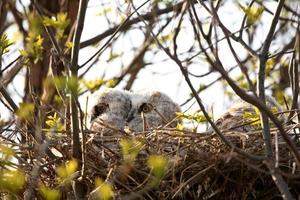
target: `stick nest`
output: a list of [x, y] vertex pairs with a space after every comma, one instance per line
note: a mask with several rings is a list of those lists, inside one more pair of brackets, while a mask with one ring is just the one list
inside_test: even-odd
[[[85, 170], [84, 174], [87, 193], [91, 193], [95, 188], [95, 178], [100, 178], [108, 182], [112, 187], [115, 199], [274, 199], [282, 197], [271, 175], [270, 170], [266, 165], [267, 159], [261, 160], [255, 158], [264, 156], [264, 144], [261, 131], [254, 131], [246, 134], [239, 132], [228, 132], [224, 134], [228, 140], [243, 151], [256, 157], [252, 158], [239, 154], [232, 148], [228, 146], [215, 134], [185, 133], [170, 129], [166, 130], [160, 129], [137, 134], [128, 134], [120, 133], [114, 130], [114, 134], [107, 136], [101, 136], [97, 133], [86, 138], [84, 166]], [[286, 143], [277, 135], [277, 131], [273, 130], [272, 134], [274, 155], [276, 155], [275, 163], [277, 167], [275, 171], [279, 173], [287, 183], [292, 194], [296, 196], [300, 196], [300, 170]], [[151, 155], [159, 155], [167, 160], [162, 178], [158, 181], [149, 166], [148, 160]], [[64, 155], [59, 163], [63, 163], [70, 158], [70, 142], [71, 138], [67, 137], [52, 146]], [[47, 185], [56, 186], [53, 170], [58, 163], [54, 163], [42, 170], [42, 176]], [[120, 147], [120, 141], [135, 141], [139, 148], [134, 150], [132, 155], [124, 155], [124, 147]], [[296, 145], [300, 148], [299, 140], [296, 140]], [[135, 150], [139, 153], [134, 155]], [[130, 148], [135, 148], [133, 144]]]
[[[73, 179], [82, 180], [82, 187], [87, 195], [86, 199], [97, 197], [99, 190], [95, 185], [95, 179], [102, 179], [112, 188], [114, 199], [255, 199], [281, 199], [282, 195], [274, 181], [273, 173], [281, 176], [286, 183], [292, 195], [298, 198], [300, 194], [300, 167], [291, 153], [287, 145], [280, 136], [276, 129], [272, 129], [272, 139], [273, 159], [261, 159], [265, 153], [264, 143], [260, 129], [246, 133], [238, 132], [223, 132], [224, 136], [236, 147], [233, 148], [227, 145], [215, 133], [195, 133], [162, 128], [140, 133], [135, 133], [111, 130], [110, 134], [105, 136], [100, 133], [87, 131], [83, 140], [84, 158], [82, 163], [84, 167], [83, 173], [77, 170], [74, 174], [70, 174], [64, 181], [58, 180], [58, 169], [72, 159], [72, 136], [67, 134], [53, 134], [61, 137], [51, 138], [48, 142], [37, 146], [36, 140], [32, 140], [32, 145], [17, 147], [20, 149], [16, 153], [19, 160], [16, 165], [25, 172], [27, 181], [23, 192], [33, 185], [35, 192], [39, 195], [37, 187], [42, 184], [60, 191], [62, 199], [72, 199], [73, 191], [71, 185]], [[162, 170], [156, 173], [149, 163], [149, 159], [156, 155], [156, 162], [163, 166]], [[290, 134], [298, 149], [300, 150], [300, 142], [297, 134]], [[298, 125], [291, 128], [286, 127], [287, 132], [291, 133], [300, 126]], [[251, 157], [237, 152], [235, 148], [239, 148]], [[276, 168], [270, 169], [270, 164]], [[160, 164], [162, 160], [167, 162]]]

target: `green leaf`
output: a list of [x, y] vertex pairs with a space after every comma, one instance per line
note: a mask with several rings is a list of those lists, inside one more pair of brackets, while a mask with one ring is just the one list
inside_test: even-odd
[[98, 79], [94, 80], [82, 80], [83, 85], [91, 92], [92, 92], [92, 93], [96, 91], [103, 85], [105, 81], [101, 79]]
[[67, 87], [68, 89], [71, 93], [72, 94], [76, 96], [79, 94], [79, 89], [80, 89], [79, 85], [80, 86], [78, 78], [74, 76], [72, 76], [68, 78], [67, 81]]
[[102, 16], [108, 13], [112, 12], [112, 10], [113, 10], [111, 6], [106, 6], [108, 7], [103, 8], [100, 12], [96, 13], [96, 16]]
[[265, 70], [266, 76], [270, 76], [271, 73], [273, 68], [274, 68], [275, 63], [275, 59], [273, 58], [269, 59], [268, 59], [266, 63], [266, 69]]
[[165, 156], [157, 155], [150, 155], [148, 159], [148, 166], [151, 170], [152, 174], [156, 177], [160, 179], [163, 177], [166, 171], [168, 162], [167, 158], [163, 157]]
[[112, 88], [116, 86], [117, 82], [117, 81], [118, 80], [112, 79], [106, 81], [106, 86], [110, 88]]
[[67, 92], [77, 96], [80, 92], [81, 88], [80, 87], [80, 80], [76, 77], [75, 76], [67, 77], [57, 76], [59, 77], [54, 77], [53, 82], [54, 80], [54, 85], [56, 86], [58, 90]]
[[65, 13], [59, 12], [56, 17], [51, 17], [53, 18], [46, 17], [48, 16], [43, 17], [43, 22], [45, 26], [47, 26], [55, 28], [56, 32], [56, 38], [59, 40], [64, 38], [64, 34], [65, 30], [69, 25], [70, 23], [70, 19], [68, 19], [67, 13]]
[[184, 130], [184, 125], [179, 123], [176, 125], [176, 129], [180, 131]]
[[30, 27], [29, 30], [29, 34], [31, 34], [35, 36], [40, 35], [42, 35], [44, 33], [44, 29], [42, 21], [40, 17], [36, 17], [38, 16], [36, 14], [32, 12], [33, 13], [30, 13], [28, 17], [29, 27]]
[[255, 6], [255, 5], [251, 7], [246, 7], [242, 5], [239, 2], [238, 5], [246, 15], [247, 17], [247, 25], [251, 25], [255, 24], [258, 20], [260, 20], [261, 17], [264, 10], [264, 8], [260, 6]]
[[95, 185], [97, 189], [98, 197], [99, 200], [108, 200], [113, 199], [114, 194], [112, 186], [108, 183], [103, 181], [102, 179], [98, 178], [96, 178], [95, 181]]
[[17, 109], [16, 115], [22, 120], [29, 120], [29, 121], [33, 119], [34, 109], [35, 107], [33, 103], [21, 103], [18, 110]]
[[47, 116], [47, 119], [45, 123], [50, 127], [48, 128], [50, 128], [54, 129], [58, 131], [62, 131], [64, 130], [64, 126], [61, 121], [61, 118], [59, 117], [58, 116], [56, 112], [52, 115]]
[[5, 145], [0, 144], [0, 161], [3, 160], [3, 161], [7, 161], [11, 159], [15, 154], [15, 151], [11, 148]]
[[128, 163], [132, 163], [136, 158], [140, 151], [142, 150], [144, 143], [140, 140], [134, 139], [136, 138], [132, 138], [130, 139], [121, 139], [120, 144], [124, 161]]
[[186, 114], [179, 112], [174, 113], [179, 117], [180, 120], [187, 119], [192, 121], [196, 121], [197, 123], [206, 122], [207, 120], [203, 114], [200, 113], [202, 112], [196, 112], [190, 115], [186, 115]]
[[8, 47], [12, 45], [14, 43], [9, 41], [11, 40], [9, 40], [6, 33], [4, 33], [4, 34], [0, 36], [0, 55], [2, 55], [8, 52], [9, 52], [9, 51]]
[[65, 181], [64, 180], [69, 178], [71, 175], [75, 173], [78, 167], [78, 164], [76, 160], [74, 159], [72, 160], [71, 160], [57, 167], [57, 173], [59, 182]]
[[68, 41], [68, 42], [65, 43], [65, 47], [68, 49], [70, 49], [74, 46], [73, 42]]
[[43, 52], [44, 48], [43, 47], [43, 43], [44, 39], [40, 36], [42, 35], [36, 35], [32, 32], [29, 32], [29, 33], [26, 39], [26, 49], [24, 50], [20, 50], [21, 55], [25, 58], [32, 61], [32, 62], [36, 63], [43, 58]]
[[253, 105], [254, 111], [255, 112], [247, 112], [243, 113], [243, 117], [248, 121], [253, 123], [250, 124], [254, 126], [259, 126], [261, 125], [260, 116], [260, 112], [258, 108], [254, 106]]
[[19, 170], [2, 170], [0, 173], [0, 190], [7, 190], [13, 193], [16, 193], [22, 189], [25, 183], [25, 175], [23, 171]]
[[46, 200], [59, 200], [61, 198], [60, 191], [55, 189], [52, 189], [42, 184], [40, 184], [39, 187], [39, 192], [40, 192], [42, 197]]

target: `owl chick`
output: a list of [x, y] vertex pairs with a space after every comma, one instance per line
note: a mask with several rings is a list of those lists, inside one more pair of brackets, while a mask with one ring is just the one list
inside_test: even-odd
[[157, 91], [153, 91], [149, 92], [139, 92], [131, 94], [132, 102], [132, 109], [128, 117], [127, 124], [128, 128], [133, 131], [140, 132], [148, 129], [155, 128], [161, 125], [169, 125], [169, 127], [173, 127], [177, 125], [176, 116], [175, 112], [180, 112], [180, 107], [174, 102], [167, 95]]
[[[242, 132], [247, 132], [252, 131], [257, 129], [258, 127], [251, 122], [254, 122], [250, 119], [259, 119], [259, 114], [255, 111], [255, 107], [252, 105], [242, 100], [238, 100], [215, 122], [217, 127], [222, 130], [230, 130]], [[272, 110], [272, 112], [276, 113], [277, 112], [281, 112], [282, 110], [278, 103], [277, 103], [275, 99], [270, 96], [266, 96], [266, 103], [268, 108]]]
[[104, 91], [98, 91], [93, 94], [91, 103], [93, 106], [90, 113], [91, 113], [90, 118], [91, 123], [90, 130], [94, 133], [88, 136], [86, 145], [89, 152], [95, 151], [96, 155], [100, 152], [101, 157], [105, 159], [116, 158], [114, 157], [119, 155], [117, 154], [119, 147], [118, 140], [122, 137], [124, 128], [125, 125], [132, 106], [130, 93], [126, 91], [122, 90], [112, 89], [107, 89]]
[[[93, 107], [92, 108], [90, 117], [91, 127], [90, 129], [93, 131], [103, 131], [104, 128], [111, 127], [119, 130], [123, 130], [127, 120], [128, 114], [131, 110], [132, 105], [131, 100], [131, 94], [127, 91], [108, 88], [103, 92], [98, 91], [93, 95], [92, 102]], [[108, 125], [105, 127], [103, 126]]]

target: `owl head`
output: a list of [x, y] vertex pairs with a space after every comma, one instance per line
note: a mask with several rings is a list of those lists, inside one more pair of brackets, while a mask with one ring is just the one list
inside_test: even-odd
[[145, 92], [138, 92], [131, 95], [132, 103], [132, 107], [131, 111], [128, 116], [127, 123], [128, 129], [139, 132], [144, 130], [145, 128], [150, 129], [148, 128], [153, 128], [170, 123], [170, 125], [168, 126], [175, 127], [177, 122], [173, 120], [176, 119], [176, 112], [180, 112], [180, 107], [174, 102], [167, 95], [157, 91]]
[[128, 117], [128, 113], [130, 113], [132, 106], [130, 93], [126, 91], [108, 88], [103, 91], [98, 91], [93, 94], [91, 103], [92, 107], [90, 112], [90, 116], [91, 130], [97, 131], [101, 128], [101, 124], [107, 124], [112, 127], [116, 128], [120, 130], [123, 130]]
[[[258, 118], [259, 116], [254, 106], [242, 100], [238, 100], [234, 102], [234, 104], [216, 121], [216, 125], [217, 125], [219, 129], [223, 129], [223, 130], [227, 129], [232, 130], [244, 132], [247, 132], [252, 131], [257, 129], [257, 127], [250, 123], [248, 118]], [[266, 95], [266, 99], [265, 97], [267, 107], [274, 113], [281, 112], [282, 110], [281, 106], [279, 105], [273, 97]], [[283, 121], [284, 120], [284, 116], [279, 116], [279, 120]], [[252, 95], [254, 94], [249, 94]]]

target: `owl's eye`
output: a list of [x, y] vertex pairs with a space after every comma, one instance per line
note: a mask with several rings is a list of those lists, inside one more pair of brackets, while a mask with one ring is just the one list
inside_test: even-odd
[[153, 110], [153, 105], [149, 103], [144, 103], [139, 107], [139, 111], [141, 114], [141, 112], [145, 113], [149, 112]]
[[95, 119], [97, 117], [106, 111], [106, 110], [109, 106], [108, 104], [104, 103], [99, 103], [101, 104], [96, 104], [98, 105], [94, 106], [92, 117], [91, 120]]

